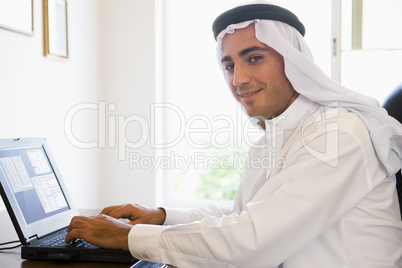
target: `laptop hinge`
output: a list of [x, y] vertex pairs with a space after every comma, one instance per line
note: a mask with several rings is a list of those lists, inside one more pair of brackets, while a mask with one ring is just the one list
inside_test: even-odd
[[29, 243], [32, 242], [34, 240], [38, 240], [38, 238], [37, 234], [31, 236], [27, 239], [26, 240], [27, 244], [31, 244]]

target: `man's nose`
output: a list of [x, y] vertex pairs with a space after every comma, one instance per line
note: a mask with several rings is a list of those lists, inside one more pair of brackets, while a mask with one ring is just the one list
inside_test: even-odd
[[233, 85], [237, 87], [239, 87], [245, 84], [250, 83], [251, 79], [251, 76], [249, 72], [246, 67], [241, 64], [236, 64], [234, 68]]

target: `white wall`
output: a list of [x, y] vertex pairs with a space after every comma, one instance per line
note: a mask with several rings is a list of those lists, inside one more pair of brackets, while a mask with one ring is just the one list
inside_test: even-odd
[[[103, 163], [104, 170], [103, 185], [101, 196], [101, 206], [124, 203], [139, 203], [149, 206], [155, 206], [155, 175], [148, 169], [142, 169], [130, 168], [130, 153], [137, 153], [143, 157], [153, 157], [155, 152], [150, 145], [149, 137], [151, 129], [150, 122], [151, 104], [155, 102], [155, 1], [143, 0], [105, 0], [102, 9], [102, 25], [104, 33], [102, 43], [105, 49], [102, 56], [106, 62], [102, 66], [102, 72], [104, 79], [106, 106], [114, 105], [116, 109], [111, 111], [107, 108], [106, 139]], [[139, 147], [134, 149], [126, 148], [126, 144], [131, 147]], [[109, 118], [117, 122], [112, 124]]]
[[[101, 147], [86, 149], [75, 146], [73, 141], [66, 138], [64, 125], [66, 116], [71, 109], [77, 105], [107, 103], [114, 103], [118, 109], [110, 115], [122, 115], [126, 116], [137, 114], [146, 118], [149, 114], [149, 104], [154, 99], [154, 1], [140, 0], [68, 0], [69, 59], [64, 62], [43, 57], [43, 37], [42, 0], [34, 0], [34, 36], [27, 36], [0, 28], [0, 138], [39, 136], [46, 137], [72, 196], [78, 208], [100, 208], [106, 205], [133, 202], [143, 203], [150, 206], [154, 205], [154, 175], [149, 172], [137, 173], [129, 169], [127, 161], [118, 161], [115, 148]], [[71, 123], [71, 129], [77, 140], [85, 142], [98, 141], [99, 133], [98, 129], [99, 111], [86, 109], [76, 114]], [[127, 124], [128, 135], [136, 131], [136, 123]], [[138, 152], [151, 155], [153, 151], [147, 146], [143, 146]], [[0, 203], [0, 210], [5, 208]]]

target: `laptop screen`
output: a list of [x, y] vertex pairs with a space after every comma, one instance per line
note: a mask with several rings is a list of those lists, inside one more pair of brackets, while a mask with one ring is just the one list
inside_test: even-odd
[[41, 146], [37, 147], [10, 149], [6, 149], [0, 150], [0, 167], [3, 172], [10, 187], [20, 210], [27, 225], [70, 209], [69, 205], [57, 179], [55, 173], [45, 152]]

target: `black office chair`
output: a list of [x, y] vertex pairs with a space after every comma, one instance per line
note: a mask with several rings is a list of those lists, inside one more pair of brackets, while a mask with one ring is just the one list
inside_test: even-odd
[[[388, 112], [388, 114], [396, 119], [400, 122], [402, 123], [402, 83], [388, 98], [383, 106]], [[396, 175], [397, 183], [396, 187], [399, 199], [399, 201], [401, 212], [401, 216], [402, 214], [402, 178], [401, 171], [400, 169]]]

